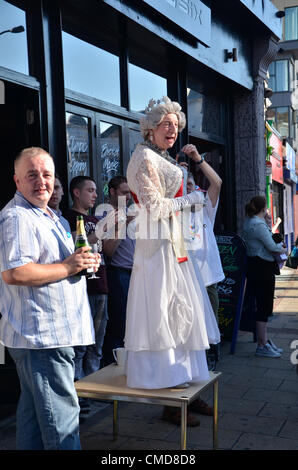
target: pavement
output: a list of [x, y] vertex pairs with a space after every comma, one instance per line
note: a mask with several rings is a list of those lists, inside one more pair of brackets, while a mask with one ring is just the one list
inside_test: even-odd
[[[222, 373], [219, 382], [219, 412], [218, 416], [219, 442], [219, 450], [298, 450], [298, 377], [293, 360], [298, 359], [298, 270], [283, 268], [281, 275], [276, 277], [274, 312], [268, 326], [269, 337], [285, 351], [281, 358], [264, 358], [255, 356], [256, 343], [254, 343], [252, 333], [239, 331], [235, 353], [230, 355], [230, 342], [223, 342], [221, 346], [221, 357], [216, 369]], [[180, 427], [161, 421], [162, 407], [157, 405], [118, 403], [119, 435], [117, 441], [113, 441], [112, 428], [112, 403], [91, 401], [91, 412], [80, 426], [81, 441], [83, 450], [112, 451], [147, 451], [154, 450], [167, 451], [180, 450]], [[212, 417], [197, 415], [201, 426], [187, 429], [187, 450], [212, 450]], [[0, 420], [0, 450], [15, 450], [15, 414]], [[212, 388], [200, 396], [212, 405]]]

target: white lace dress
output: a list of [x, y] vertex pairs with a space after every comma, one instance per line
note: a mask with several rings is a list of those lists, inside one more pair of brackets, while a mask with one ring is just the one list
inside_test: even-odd
[[[125, 344], [128, 354], [126, 369], [128, 387], [150, 389], [171, 387], [185, 382], [207, 380], [209, 376], [205, 352], [209, 347], [209, 343], [219, 343], [220, 335], [205, 286], [202, 280], [197, 278], [190, 260], [180, 263], [177, 260], [170, 237], [147, 239], [139, 234], [140, 238], [136, 239], [134, 262], [128, 296], [126, 323]], [[172, 201], [181, 186], [182, 180], [181, 170], [145, 145], [139, 144], [133, 153], [127, 169], [127, 178], [130, 189], [136, 196], [141, 209], [150, 214], [160, 230], [167, 232], [173, 212]]]

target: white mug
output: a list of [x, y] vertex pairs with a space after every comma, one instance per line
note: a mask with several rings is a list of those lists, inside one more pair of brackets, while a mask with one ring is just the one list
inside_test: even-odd
[[126, 363], [127, 357], [127, 351], [125, 348], [121, 347], [119, 348], [117, 348], [113, 349], [113, 355], [118, 366], [124, 367]]

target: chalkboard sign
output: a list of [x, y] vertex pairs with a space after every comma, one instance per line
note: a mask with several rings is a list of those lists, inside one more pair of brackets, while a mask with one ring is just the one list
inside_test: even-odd
[[246, 283], [245, 267], [246, 263], [246, 247], [244, 242], [241, 237], [232, 232], [220, 232], [215, 235], [220, 255], [225, 278], [222, 282], [218, 283], [219, 305], [218, 317], [219, 323], [219, 327], [222, 337], [228, 341], [232, 341], [231, 348], [231, 353], [234, 353], [241, 314]]

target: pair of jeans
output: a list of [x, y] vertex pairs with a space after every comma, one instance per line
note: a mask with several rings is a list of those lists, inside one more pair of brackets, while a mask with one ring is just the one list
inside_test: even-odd
[[8, 348], [9, 352], [15, 363], [20, 382], [21, 390], [17, 411], [17, 425], [16, 442], [18, 450], [81, 450], [79, 434], [79, 408], [77, 395], [74, 386], [74, 351], [72, 347], [63, 347], [50, 349], [26, 349]]
[[107, 265], [107, 275], [109, 292], [108, 297], [108, 321], [107, 325], [103, 351], [104, 359], [104, 365], [106, 366], [114, 362], [113, 349], [124, 346], [124, 342], [126, 318], [126, 310], [128, 293], [131, 275], [131, 270], [119, 267], [116, 267]]
[[87, 346], [77, 346], [74, 348], [75, 352], [75, 381], [80, 379], [100, 369], [102, 356], [102, 351], [107, 321], [107, 294], [95, 294], [93, 295], [89, 295], [89, 302], [93, 321], [95, 336], [95, 343]]

